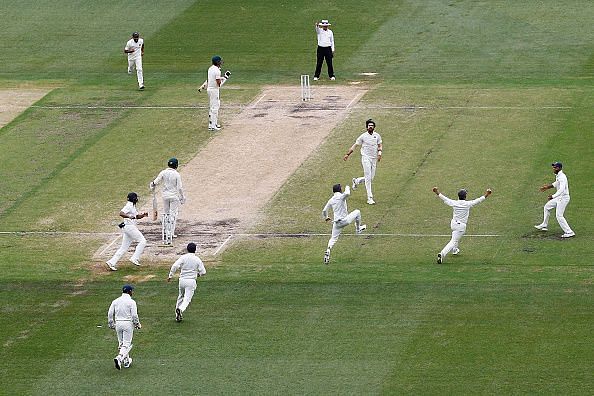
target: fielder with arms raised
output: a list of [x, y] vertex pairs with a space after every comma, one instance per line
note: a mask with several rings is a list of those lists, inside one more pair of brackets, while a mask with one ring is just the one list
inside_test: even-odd
[[179, 294], [177, 299], [175, 311], [176, 317], [176, 321], [180, 322], [183, 318], [183, 314], [189, 305], [193, 297], [197, 285], [196, 278], [205, 275], [206, 271], [203, 263], [195, 253], [197, 248], [196, 244], [191, 242], [187, 246], [187, 253], [180, 257], [172, 266], [168, 275], [167, 282], [170, 282], [177, 270], [180, 270], [179, 283]]
[[130, 285], [124, 285], [122, 291], [122, 295], [111, 303], [109, 308], [107, 318], [109, 329], [115, 329], [118, 339], [119, 354], [114, 359], [115, 368], [121, 370], [122, 367], [127, 368], [132, 364], [132, 358], [128, 355], [133, 346], [132, 342], [134, 329], [141, 329], [141, 324], [138, 316], [136, 303], [132, 298], [134, 287]]
[[451, 223], [452, 236], [450, 240], [437, 256], [437, 263], [441, 264], [448, 253], [452, 250], [452, 254], [457, 255], [460, 251], [458, 247], [460, 240], [465, 233], [469, 216], [470, 208], [484, 201], [492, 193], [492, 189], [487, 189], [484, 195], [471, 201], [466, 201], [467, 193], [466, 189], [461, 189], [458, 193], [458, 200], [453, 200], [440, 193], [437, 187], [433, 187], [432, 191], [447, 205], [453, 208], [453, 216]]
[[350, 196], [350, 189], [347, 185], [343, 194], [341, 184], [335, 184], [333, 187], [333, 195], [328, 201], [322, 211], [322, 216], [326, 222], [331, 220], [329, 216], [329, 209], [333, 209], [334, 218], [333, 223], [332, 234], [327, 247], [324, 257], [324, 263], [328, 264], [330, 260], [330, 254], [332, 248], [336, 242], [344, 227], [350, 224], [354, 221], [356, 228], [356, 233], [360, 234], [366, 229], [366, 225], [361, 225], [361, 212], [357, 209], [350, 213], [348, 212], [346, 199]]

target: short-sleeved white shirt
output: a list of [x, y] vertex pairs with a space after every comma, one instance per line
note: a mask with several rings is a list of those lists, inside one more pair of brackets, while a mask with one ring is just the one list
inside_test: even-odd
[[219, 89], [219, 87], [216, 81], [216, 80], [221, 78], [221, 72], [220, 68], [215, 65], [212, 65], [208, 70], [208, 80], [207, 89]]
[[[121, 213], [122, 212], [128, 216], [129, 216], [133, 215], [135, 218], [138, 213], [138, 212], [135, 206], [132, 202], [128, 201], [125, 206], [121, 209]], [[130, 224], [135, 225], [136, 223], [136, 219], [125, 218], [124, 221], [125, 224]]]
[[364, 133], [359, 136], [356, 140], [356, 144], [361, 146], [361, 155], [371, 158], [377, 158], [378, 152], [378, 145], [382, 143], [382, 140], [380, 135], [374, 131], [373, 134], [369, 134], [366, 130]]
[[135, 51], [131, 53], [128, 53], [128, 59], [130, 60], [138, 58], [142, 56], [141, 54], [142, 52], [142, 47], [144, 42], [142, 38], [139, 38], [137, 43], [133, 40], [135, 39], [130, 39], [126, 44], [125, 48], [126, 50], [135, 49]]

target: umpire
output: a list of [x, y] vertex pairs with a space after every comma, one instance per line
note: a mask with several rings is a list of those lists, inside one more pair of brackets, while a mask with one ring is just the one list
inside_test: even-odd
[[318, 80], [320, 76], [322, 65], [325, 58], [326, 61], [330, 80], [335, 80], [333, 65], [333, 61], [332, 61], [335, 51], [333, 32], [328, 28], [331, 24], [326, 20], [321, 20], [321, 22], [315, 24], [315, 27], [317, 35], [317, 41], [318, 45], [317, 50], [317, 62], [314, 77], [314, 81]]

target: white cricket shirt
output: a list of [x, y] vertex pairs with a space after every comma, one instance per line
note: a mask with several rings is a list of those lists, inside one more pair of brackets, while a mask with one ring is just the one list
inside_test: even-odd
[[212, 65], [208, 70], [207, 78], [208, 82], [207, 85], [207, 89], [219, 89], [219, 87], [216, 80], [221, 78], [221, 72], [220, 68], [215, 65]]
[[322, 215], [324, 219], [328, 218], [328, 212], [331, 207], [334, 215], [334, 222], [340, 221], [348, 216], [348, 211], [346, 199], [350, 194], [350, 187], [346, 185], [344, 193], [336, 192], [334, 194], [328, 201], [323, 210]]
[[184, 199], [184, 195], [181, 177], [178, 171], [172, 168], [167, 168], [160, 172], [153, 182], [154, 185], [157, 185], [163, 182], [162, 196], [167, 199], [176, 198]]
[[126, 293], [122, 293], [120, 297], [114, 300], [111, 304], [108, 311], [108, 323], [112, 323], [115, 321], [130, 321], [135, 324], [139, 323], [139, 319], [137, 311], [137, 307], [136, 302], [132, 299], [130, 295]]
[[380, 135], [374, 131], [373, 134], [369, 134], [367, 131], [362, 134], [356, 139], [356, 144], [361, 146], [361, 155], [371, 158], [377, 158], [378, 154], [378, 145], [382, 143], [382, 140]]
[[142, 46], [144, 42], [142, 38], [139, 38], [137, 43], [133, 40], [135, 39], [130, 39], [126, 44], [125, 48], [126, 50], [135, 49], [135, 51], [126, 55], [128, 55], [128, 59], [131, 60], [141, 57], [142, 50]]
[[187, 253], [178, 258], [171, 268], [169, 274], [169, 278], [172, 278], [179, 268], [180, 272], [180, 279], [196, 279], [199, 273], [201, 276], [207, 274], [203, 263], [199, 257], [194, 253]]
[[551, 196], [554, 198], [560, 197], [565, 198], [570, 198], [569, 192], [568, 179], [561, 169], [556, 175], [556, 181], [552, 185], [558, 190]]
[[317, 26], [316, 25], [316, 29], [318, 46], [323, 47], [331, 47], [332, 51], [333, 52], [335, 51], [333, 32], [329, 29], [325, 30]]
[[445, 203], [449, 206], [453, 207], [453, 216], [452, 220], [462, 223], [467, 224], [470, 208], [485, 200], [485, 195], [470, 201], [464, 200], [453, 200], [447, 197], [440, 193], [439, 196], [442, 200]]
[[[128, 201], [125, 206], [121, 209], [121, 213], [122, 212], [128, 216], [133, 215], [135, 218], [138, 213], [138, 212], [135, 206], [132, 202]], [[124, 223], [127, 225], [135, 225], [136, 223], [136, 219], [132, 219], [128, 217], [124, 219]]]

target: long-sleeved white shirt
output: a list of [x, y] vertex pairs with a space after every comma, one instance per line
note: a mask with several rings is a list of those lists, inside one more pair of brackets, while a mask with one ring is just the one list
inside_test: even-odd
[[568, 179], [561, 169], [556, 175], [556, 181], [552, 185], [558, 190], [551, 196], [554, 198], [560, 197], [565, 198], [570, 198], [569, 192]]
[[334, 215], [334, 222], [339, 221], [347, 217], [348, 213], [347, 203], [346, 200], [349, 195], [350, 197], [350, 187], [346, 185], [344, 193], [336, 192], [334, 194], [328, 201], [323, 209], [322, 214], [324, 219], [328, 218], [328, 212], [331, 207]]
[[107, 317], [108, 323], [110, 327], [117, 321], [131, 321], [135, 325], [139, 323], [139, 319], [137, 311], [137, 307], [136, 302], [132, 299], [130, 295], [126, 293], [122, 293], [120, 297], [114, 300], [111, 304], [109, 308]]
[[332, 52], [336, 51], [335, 50], [334, 42], [334, 38], [332, 30], [329, 29], [325, 30], [317, 26], [316, 25], [316, 29], [318, 46], [323, 47], [331, 47]]
[[219, 85], [217, 83], [217, 79], [221, 80], [221, 71], [219, 67], [213, 64], [209, 68], [207, 72], [207, 89], [210, 90], [215, 89], [219, 89]]
[[180, 272], [180, 279], [196, 279], [198, 275], [202, 276], [206, 274], [206, 271], [203, 263], [199, 257], [194, 253], [186, 253], [176, 260], [176, 261], [172, 266], [169, 273], [169, 278], [172, 278], [179, 268]]
[[160, 172], [158, 176], [154, 179], [153, 183], [155, 186], [163, 182], [162, 196], [167, 199], [178, 198], [182, 200], [185, 199], [184, 194], [181, 177], [178, 171], [172, 168], [167, 168]]
[[485, 200], [485, 195], [470, 201], [462, 200], [453, 200], [447, 197], [440, 193], [439, 196], [442, 200], [445, 203], [449, 206], [453, 207], [453, 216], [452, 220], [462, 223], [467, 224], [470, 208], [476, 205]]

